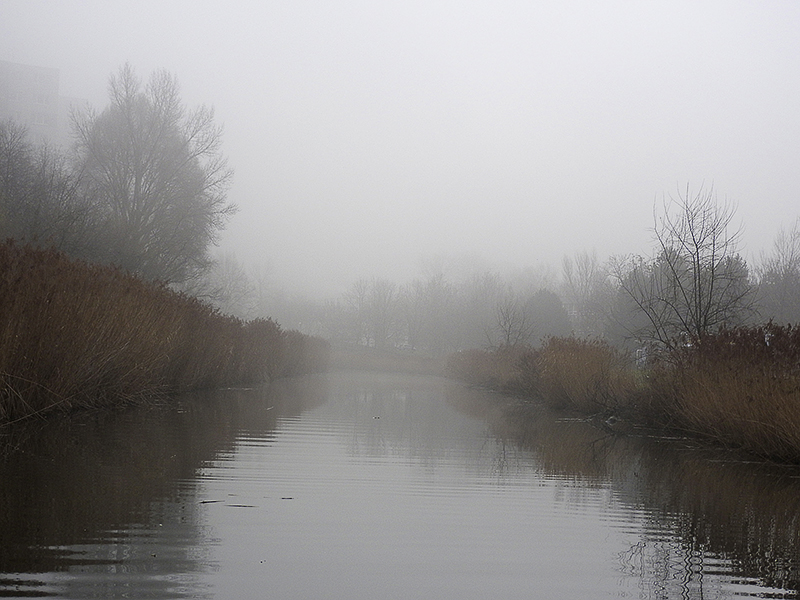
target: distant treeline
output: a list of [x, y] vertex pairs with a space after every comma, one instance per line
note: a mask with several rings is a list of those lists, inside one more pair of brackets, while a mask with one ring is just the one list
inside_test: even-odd
[[73, 260], [58, 251], [33, 248], [8, 241], [0, 245], [0, 422], [11, 422], [28, 416], [82, 408], [118, 405], [196, 389], [255, 383], [285, 376], [324, 370], [328, 359], [328, 342], [293, 331], [285, 331], [270, 319], [258, 319], [247, 322], [222, 314], [210, 305], [160, 284], [147, 282], [120, 269]]
[[730, 447], [741, 448], [767, 458], [800, 463], [800, 327], [769, 325], [724, 329], [676, 347], [637, 355], [614, 347], [599, 339], [551, 338], [539, 349], [519, 346], [490, 350], [473, 350], [453, 354], [449, 357], [447, 371], [449, 375], [472, 383], [542, 402], [554, 407], [587, 415], [610, 433], [629, 433], [638, 426], [678, 430]]
[[272, 311], [284, 323], [302, 323], [305, 330], [337, 343], [362, 345], [378, 349], [397, 348], [444, 354], [466, 349], [523, 345], [537, 346], [548, 337], [602, 338], [616, 347], [634, 349], [648, 345], [671, 346], [688, 336], [702, 337], [723, 327], [754, 326], [772, 321], [779, 324], [800, 323], [800, 218], [778, 232], [771, 250], [762, 254], [757, 262], [749, 263], [740, 252], [740, 231], [734, 226], [735, 208], [718, 201], [713, 189], [684, 190], [656, 208], [653, 251], [647, 255], [613, 256], [602, 262], [595, 253], [581, 252], [563, 259], [560, 274], [544, 268], [510, 272], [482, 271], [474, 264], [433, 265], [429, 275], [402, 285], [380, 277], [355, 281], [343, 296], [322, 306], [310, 303], [279, 307]]

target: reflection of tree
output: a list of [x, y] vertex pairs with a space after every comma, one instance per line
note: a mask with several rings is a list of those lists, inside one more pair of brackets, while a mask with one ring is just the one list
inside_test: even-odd
[[[165, 413], [157, 410], [143, 410], [120, 414], [103, 414], [62, 422], [50, 422], [24, 440], [0, 465], [0, 558], [0, 571], [40, 572], [64, 570], [62, 547], [90, 544], [109, 531], [123, 531], [132, 523], [151, 520], [155, 515], [148, 515], [153, 502], [179, 499], [176, 482], [188, 478], [202, 461], [213, 457], [224, 431], [220, 430], [208, 438], [190, 435], [186, 415]], [[185, 519], [194, 519], [189, 509]]]
[[433, 466], [454, 451], [453, 444], [471, 438], [480, 443], [483, 438], [479, 435], [461, 435], [463, 430], [454, 431], [452, 427], [473, 427], [478, 434], [484, 426], [478, 422], [471, 423], [452, 418], [452, 411], [443, 403], [438, 401], [441, 396], [443, 380], [431, 377], [420, 377], [410, 378], [405, 375], [392, 376], [363, 373], [346, 379], [333, 386], [329, 403], [325, 406], [325, 416], [337, 420], [353, 421], [361, 425], [353, 430], [349, 451], [355, 455], [371, 457], [385, 457], [398, 452], [409, 453], [411, 458], [423, 464]]
[[[108, 597], [120, 596], [120, 586], [107, 574], [117, 569], [120, 578], [138, 578], [153, 598], [169, 596], [176, 581], [191, 589], [191, 575], [208, 567], [208, 558], [195, 550], [209, 539], [193, 483], [203, 466], [235, 451], [239, 439], [267, 437], [281, 419], [317, 406], [313, 416], [353, 425], [348, 450], [367, 459], [391, 457], [401, 451], [433, 477], [451, 477], [462, 487], [470, 477], [497, 478], [530, 471], [564, 485], [554, 486], [567, 502], [583, 503], [598, 490], [612, 498], [610, 511], [619, 511], [627, 537], [635, 537], [629, 551], [618, 556], [620, 572], [639, 581], [639, 598], [725, 598], [725, 581], [752, 581], [763, 587], [797, 590], [800, 579], [800, 481], [788, 469], [736, 462], [732, 454], [690, 449], [665, 440], [614, 436], [590, 423], [434, 378], [366, 374], [289, 379], [264, 388], [192, 395], [167, 408], [151, 407], [116, 413], [103, 413], [43, 425], [24, 439], [22, 428], [5, 437], [10, 449], [0, 459], [0, 573], [34, 574], [57, 571], [107, 571], [103, 577], [69, 579], [70, 595]], [[0, 575], [0, 595], [14, 587]], [[472, 418], [453, 418], [453, 407]], [[27, 591], [47, 591], [32, 585]]]
[[678, 455], [667, 460], [658, 459], [659, 476], [648, 478], [645, 502], [659, 506], [659, 515], [672, 515], [672, 526], [680, 535], [683, 553], [688, 556], [714, 557], [731, 560], [731, 574], [752, 580], [760, 586], [786, 590], [800, 591], [800, 485], [796, 476], [786, 468], [762, 464], [755, 465], [735, 460], [712, 461], [694, 456], [688, 457]]
[[[800, 579], [800, 481], [785, 468], [744, 462], [729, 453], [686, 447], [687, 439], [676, 442], [639, 435], [615, 436], [596, 424], [564, 415], [535, 404], [527, 404], [431, 378], [387, 377], [367, 373], [341, 387], [333, 385], [331, 400], [324, 408], [325, 416], [361, 424], [353, 429], [349, 451], [363, 457], [389, 457], [399, 451], [440, 477], [453, 462], [448, 458], [457, 453], [463, 476], [504, 477], [511, 473], [536, 469], [549, 478], [568, 483], [558, 490], [568, 502], [587, 489], [609, 489], [627, 528], [632, 519], [641, 523], [636, 543], [618, 559], [621, 572], [639, 580], [641, 598], [721, 598], [731, 591], [722, 588], [727, 581], [748, 581], [765, 588], [797, 590]], [[454, 408], [475, 419], [453, 419], [449, 408]], [[443, 392], [447, 405], [437, 400]], [[488, 425], [490, 436], [483, 435]]]
[[203, 465], [233, 450], [237, 436], [246, 431], [270, 432], [282, 415], [294, 415], [326, 398], [320, 378], [308, 377], [250, 390], [225, 390], [187, 395], [166, 406], [143, 407], [121, 412], [101, 412], [43, 424], [30, 423], [2, 433], [0, 453], [0, 596], [17, 585], [41, 591], [42, 582], [3, 578], [3, 573], [104, 572], [104, 577], [67, 579], [71, 592], [83, 597], [118, 597], [133, 578], [152, 597], [174, 596], [174, 586], [187, 584], [182, 580], [204, 568], [206, 558], [198, 551], [205, 539], [199, 502], [192, 483]]

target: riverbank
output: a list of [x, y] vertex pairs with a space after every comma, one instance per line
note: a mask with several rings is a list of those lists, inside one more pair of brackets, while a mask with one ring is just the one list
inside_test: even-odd
[[8, 241], [0, 245], [0, 424], [53, 412], [121, 405], [192, 390], [253, 383], [326, 369], [330, 351], [326, 341], [293, 331], [285, 331], [271, 319], [258, 319], [248, 322], [223, 314], [197, 299], [174, 291], [166, 286], [146, 282], [118, 269], [75, 261], [55, 251], [30, 248]]
[[599, 422], [612, 429], [635, 425], [682, 431], [728, 447], [738, 447], [762, 457], [783, 462], [800, 463], [800, 329], [769, 324], [765, 326], [727, 330], [704, 338], [703, 342], [651, 356], [644, 364], [637, 364], [632, 356], [601, 341], [570, 338], [550, 338], [541, 349], [523, 348], [506, 348], [495, 351], [473, 350], [450, 355], [446, 369], [447, 375], [467, 382], [542, 402], [550, 406], [597, 417]]

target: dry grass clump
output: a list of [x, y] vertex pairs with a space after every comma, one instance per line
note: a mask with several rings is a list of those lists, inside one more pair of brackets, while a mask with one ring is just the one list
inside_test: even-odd
[[448, 376], [465, 381], [471, 384], [509, 392], [519, 391], [522, 384], [522, 372], [519, 366], [532, 350], [522, 347], [509, 346], [494, 350], [480, 350], [476, 349], [462, 351], [449, 356], [446, 363], [445, 372]]
[[539, 373], [539, 389], [542, 399], [550, 405], [587, 412], [611, 411], [618, 412], [627, 408], [638, 396], [640, 381], [629, 355], [618, 350], [601, 340], [586, 340], [570, 337], [566, 338], [550, 338], [539, 352], [535, 365]]
[[550, 338], [540, 350], [520, 349], [510, 352], [468, 351], [450, 357], [448, 375], [464, 380], [537, 399], [553, 407], [593, 414], [613, 414], [641, 424], [683, 429], [727, 445], [739, 447], [762, 456], [785, 461], [800, 462], [800, 327], [770, 325], [723, 330], [702, 340], [659, 355], [644, 368], [636, 368], [628, 355], [599, 340], [583, 340], [575, 338]]
[[601, 340], [585, 340], [570, 338], [549, 338], [540, 350], [520, 346], [503, 348], [496, 350], [468, 350], [451, 355], [448, 359], [447, 374], [470, 383], [538, 399], [553, 407], [589, 412], [614, 411], [638, 396], [640, 378], [627, 355], [613, 348]]
[[725, 444], [739, 446], [765, 456], [795, 460], [800, 459], [800, 328], [789, 326], [778, 326], [771, 323], [767, 326], [726, 330], [704, 338], [702, 342], [690, 348], [684, 348], [675, 353], [673, 374], [675, 401], [679, 415], [686, 427]]
[[297, 348], [322, 344], [283, 331], [272, 320], [258, 320], [247, 323], [223, 314], [206, 304], [161, 285], [152, 285], [117, 269], [70, 260], [56, 251], [21, 247], [9, 241], [0, 245], [0, 423], [49, 411], [118, 404], [180, 391], [260, 381], [302, 369], [317, 370], [324, 367], [324, 352], [317, 348], [312, 359]]

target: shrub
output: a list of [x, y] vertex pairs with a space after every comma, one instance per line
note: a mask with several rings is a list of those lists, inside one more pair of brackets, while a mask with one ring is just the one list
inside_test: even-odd
[[510, 392], [518, 390], [520, 385], [520, 359], [531, 350], [520, 346], [506, 346], [496, 350], [468, 350], [449, 355], [445, 369], [449, 376], [466, 381], [471, 384]]
[[554, 407], [594, 414], [614, 414], [642, 424], [683, 429], [725, 445], [739, 447], [762, 456], [792, 462], [800, 462], [800, 327], [769, 325], [726, 329], [689, 344], [676, 344], [671, 351], [657, 354], [644, 369], [635, 368], [629, 356], [600, 340], [585, 340], [574, 338], [549, 338], [540, 350], [517, 350], [513, 353], [477, 351], [462, 352], [449, 357], [447, 374], [461, 379], [534, 398]]
[[639, 387], [637, 375], [628, 354], [618, 350], [601, 340], [585, 340], [572, 337], [562, 338], [549, 338], [539, 353], [536, 365], [539, 371], [539, 389], [542, 399], [553, 406], [590, 412], [627, 410], [638, 394]]
[[272, 320], [257, 320], [247, 323], [222, 313], [201, 301], [158, 284], [147, 283], [119, 269], [73, 261], [55, 251], [19, 246], [10, 241], [0, 244], [0, 422], [49, 411], [124, 403], [188, 390], [256, 382], [324, 367], [324, 350], [301, 334], [291, 335], [287, 352], [286, 335]]
[[675, 398], [680, 417], [686, 427], [726, 444], [740, 446], [762, 455], [793, 459], [800, 458], [800, 328], [789, 326], [778, 326], [770, 323], [762, 327], [740, 327], [705, 336], [701, 343], [675, 351], [673, 375]]

